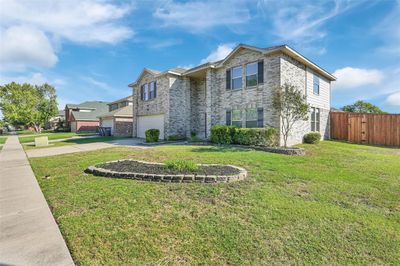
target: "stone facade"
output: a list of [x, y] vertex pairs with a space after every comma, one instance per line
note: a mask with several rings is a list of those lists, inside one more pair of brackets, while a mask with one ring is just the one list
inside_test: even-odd
[[[206, 139], [210, 137], [210, 130], [213, 125], [226, 125], [226, 112], [230, 110], [239, 110], [243, 113], [241, 117], [242, 127], [246, 126], [246, 109], [252, 109], [263, 108], [263, 119], [264, 127], [273, 127], [280, 129], [281, 121], [279, 116], [272, 106], [272, 95], [275, 88], [286, 83], [294, 85], [300, 89], [306, 96], [311, 106], [320, 108], [320, 131], [324, 138], [329, 138], [330, 81], [320, 76], [320, 95], [312, 95], [314, 73], [304, 64], [282, 52], [266, 53], [256, 49], [239, 48], [231, 56], [213, 67], [205, 67], [194, 74], [176, 74], [167, 72], [158, 74], [146, 73], [134, 84], [133, 103], [134, 115], [132, 128], [133, 136], [137, 137], [137, 116], [164, 114], [164, 129], [165, 139], [172, 135], [189, 136], [193, 131], [200, 139]], [[246, 65], [260, 60], [264, 62], [263, 76], [264, 82], [252, 87], [246, 87]], [[242, 65], [242, 89], [226, 90], [226, 69]], [[291, 145], [302, 142], [303, 135], [311, 131], [310, 119], [306, 121], [301, 121], [296, 123], [293, 130], [293, 134], [289, 137], [288, 144]], [[157, 97], [149, 101], [141, 101], [140, 96], [140, 85], [151, 81], [157, 81]]]
[[132, 136], [132, 130], [133, 124], [131, 119], [117, 118], [115, 118], [114, 127], [114, 131], [113, 135], [116, 136]]

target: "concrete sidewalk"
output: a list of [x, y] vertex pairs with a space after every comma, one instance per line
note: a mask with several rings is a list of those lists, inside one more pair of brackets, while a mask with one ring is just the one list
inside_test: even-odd
[[73, 261], [62, 236], [43, 195], [24, 152], [18, 140], [17, 136], [10, 136], [7, 140], [0, 154], [0, 265], [74, 265]]
[[151, 147], [141, 146], [139, 145], [144, 141], [142, 140], [131, 138], [126, 139], [120, 139], [107, 142], [99, 142], [84, 144], [69, 145], [49, 148], [43, 148], [27, 150], [26, 153], [29, 158], [38, 157], [52, 156], [56, 155], [72, 153], [80, 152], [97, 150], [101, 149], [114, 147], [121, 146], [139, 148], [145, 149]]

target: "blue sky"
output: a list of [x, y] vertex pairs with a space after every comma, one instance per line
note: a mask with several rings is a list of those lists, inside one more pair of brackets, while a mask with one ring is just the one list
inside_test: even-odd
[[286, 43], [338, 77], [333, 87], [332, 106], [340, 107], [360, 99], [372, 102], [386, 111], [400, 113], [400, 1], [391, 0], [345, 1], [293, 1], [245, 0], [227, 1], [223, 0], [187, 1], [156, 0], [150, 1], [110, 1], [80, 0], [38, 1], [22, 0], [18, 1], [0, 0], [0, 83], [4, 84], [12, 81], [36, 83], [48, 82], [56, 87], [60, 106], [90, 100], [112, 101], [130, 94], [129, 83], [135, 80], [143, 67], [163, 70], [173, 67], [191, 67], [210, 60], [217, 60], [225, 56], [239, 42], [261, 47], [266, 47]]

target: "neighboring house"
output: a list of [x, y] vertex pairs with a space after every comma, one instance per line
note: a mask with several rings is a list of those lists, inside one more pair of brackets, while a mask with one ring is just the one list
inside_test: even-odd
[[71, 132], [97, 132], [99, 125], [99, 118], [97, 118], [108, 111], [108, 103], [100, 101], [88, 101], [80, 104], [67, 104], [65, 108], [65, 115], [66, 127], [70, 129]]
[[57, 115], [51, 118], [45, 125], [45, 129], [53, 129], [62, 128], [64, 127], [65, 119], [65, 111], [63, 110], [59, 110]]
[[100, 116], [100, 127], [107, 127], [111, 129], [111, 135], [116, 136], [132, 136], [132, 118], [133, 114], [132, 103], [132, 96], [129, 96], [122, 99], [113, 102], [108, 104], [109, 112], [106, 113]]
[[319, 131], [325, 139], [329, 138], [329, 116], [331, 92], [330, 82], [335, 80], [335, 77], [291, 48], [285, 45], [268, 48], [260, 48], [239, 44], [225, 59], [215, 62], [211, 62], [186, 70], [177, 68], [161, 72], [145, 68], [135, 82], [129, 85], [133, 90], [133, 136], [143, 138], [145, 130], [152, 128], [158, 128], [161, 132], [161, 139], [173, 135], [190, 136], [191, 132], [195, 132], [199, 138], [206, 139], [210, 137], [210, 130], [213, 125], [236, 125], [242, 127], [273, 127], [280, 129], [281, 119], [272, 106], [273, 89], [286, 83], [298, 87], [306, 96], [311, 109], [308, 121], [300, 121], [295, 124], [292, 135], [288, 138], [288, 144], [292, 145], [301, 142], [304, 134], [311, 131]]

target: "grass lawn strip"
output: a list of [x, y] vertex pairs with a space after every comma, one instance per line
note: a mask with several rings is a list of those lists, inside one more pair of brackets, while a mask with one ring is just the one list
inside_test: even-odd
[[29, 136], [24, 135], [20, 135], [19, 138], [20, 143], [27, 143], [34, 142], [36, 137], [42, 137], [47, 136], [49, 140], [63, 139], [75, 137], [80, 136], [92, 136], [96, 134], [92, 133], [84, 133], [66, 132], [62, 132], [58, 133], [47, 133], [28, 135]]
[[[357, 264], [400, 265], [400, 207], [399, 202], [400, 180], [399, 149], [355, 145], [337, 142], [323, 142], [318, 145], [301, 145], [307, 152], [307, 156], [295, 157], [245, 149], [205, 146], [163, 146], [152, 149], [136, 149], [120, 147], [91, 152], [30, 159], [34, 172], [71, 251], [76, 263], [81, 265], [164, 264], [258, 265], [263, 264]], [[235, 165], [248, 169], [249, 177], [241, 182], [206, 185], [193, 183], [183, 184], [140, 182], [89, 175], [82, 173], [89, 166], [120, 159], [131, 159], [158, 162], [169, 160], [189, 160], [199, 163]]]

